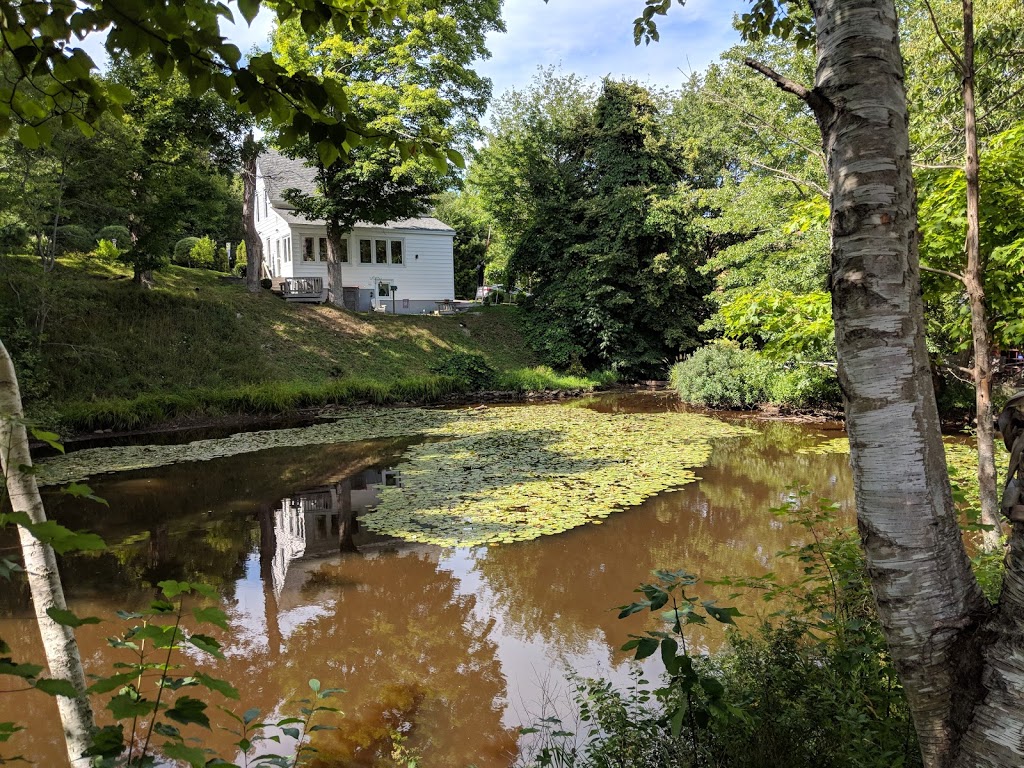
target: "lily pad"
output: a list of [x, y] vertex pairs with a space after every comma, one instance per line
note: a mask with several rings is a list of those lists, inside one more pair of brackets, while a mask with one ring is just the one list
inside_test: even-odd
[[207, 460], [277, 447], [324, 444], [417, 435], [427, 439], [406, 450], [401, 465], [402, 487], [383, 487], [377, 508], [362, 518], [367, 528], [407, 540], [449, 546], [473, 546], [519, 542], [593, 523], [660, 493], [698, 480], [694, 471], [708, 462], [713, 439], [752, 434], [748, 429], [689, 413], [609, 414], [563, 405], [497, 407], [484, 410], [359, 409], [331, 422], [310, 427], [239, 434], [226, 439], [198, 441], [180, 446], [135, 446], [86, 450], [42, 462], [38, 476], [44, 486], [82, 480], [100, 473], [134, 470], [183, 462]]

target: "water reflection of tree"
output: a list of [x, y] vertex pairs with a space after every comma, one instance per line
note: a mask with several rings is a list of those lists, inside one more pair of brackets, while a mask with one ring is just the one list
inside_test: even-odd
[[[801, 539], [802, 532], [771, 515], [769, 509], [780, 504], [788, 484], [803, 484], [842, 502], [853, 500], [849, 471], [843, 456], [794, 454], [793, 447], [807, 439], [798, 426], [775, 424], [756, 437], [718, 442], [709, 467], [699, 471], [702, 482], [652, 499], [638, 507], [608, 518], [601, 527], [588, 526], [534, 543], [482, 550], [477, 567], [495, 593], [498, 607], [525, 638], [538, 637], [562, 650], [580, 652], [588, 642], [605, 640], [617, 645], [629, 632], [639, 630], [648, 619], [636, 616], [636, 622], [618, 620], [612, 606], [630, 601], [630, 591], [656, 568], [685, 569], [705, 578], [764, 574], [768, 569], [795, 576], [795, 563], [775, 559], [776, 552]], [[729, 601], [747, 614], [765, 615], [769, 609], [756, 596]], [[694, 631], [694, 640], [716, 646], [723, 638], [718, 628]], [[729, 590], [701, 587], [703, 595], [720, 597]]]
[[374, 551], [365, 556], [293, 562], [278, 606], [284, 618], [316, 605], [322, 608], [314, 617], [300, 624], [285, 641], [278, 659], [239, 658], [240, 668], [230, 667], [228, 678], [244, 681], [259, 680], [259, 689], [298, 690], [314, 673], [328, 685], [347, 689], [337, 703], [345, 712], [338, 731], [318, 733], [316, 742], [324, 765], [371, 766], [387, 764], [393, 730], [407, 734], [407, 745], [427, 756], [426, 766], [507, 765], [516, 740], [500, 723], [505, 684], [493, 641], [489, 640], [490, 622], [474, 618], [475, 597], [457, 594], [458, 579], [438, 568], [434, 548], [404, 549], [399, 552]]
[[256, 548], [259, 537], [257, 517], [261, 508], [275, 505], [282, 496], [314, 486], [334, 482], [398, 455], [409, 443], [408, 439], [272, 449], [208, 462], [181, 464], [94, 479], [91, 483], [95, 493], [108, 501], [108, 508], [50, 490], [44, 498], [52, 518], [72, 528], [99, 532], [111, 549], [97, 555], [62, 558], [61, 566], [65, 587], [70, 597], [96, 592], [118, 594], [124, 602], [115, 607], [128, 607], [150, 599], [153, 584], [165, 579], [206, 582], [216, 587], [229, 597], [236, 581], [244, 574], [246, 556]]

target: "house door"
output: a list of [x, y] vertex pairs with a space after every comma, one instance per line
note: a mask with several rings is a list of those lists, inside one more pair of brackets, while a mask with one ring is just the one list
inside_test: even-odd
[[359, 287], [343, 287], [343, 296], [342, 296], [344, 308], [354, 311], [358, 310]]

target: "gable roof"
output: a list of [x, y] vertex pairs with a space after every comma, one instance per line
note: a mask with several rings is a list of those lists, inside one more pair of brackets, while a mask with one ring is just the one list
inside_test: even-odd
[[[288, 224], [326, 225], [325, 220], [310, 220], [294, 211], [291, 204], [282, 197], [285, 189], [298, 189], [302, 194], [312, 195], [317, 193], [315, 178], [316, 171], [303, 160], [290, 158], [273, 149], [265, 149], [256, 160], [267, 191], [270, 204]], [[417, 217], [380, 224], [359, 221], [354, 226], [364, 228], [378, 228], [425, 230], [455, 233], [454, 229], [437, 219], [430, 217]]]
[[267, 149], [259, 155], [257, 160], [271, 204], [276, 208], [289, 208], [293, 207], [283, 198], [284, 190], [294, 188], [300, 190], [303, 194], [312, 195], [316, 193], [315, 176], [315, 169], [307, 165], [303, 159], [292, 159], [272, 149]]

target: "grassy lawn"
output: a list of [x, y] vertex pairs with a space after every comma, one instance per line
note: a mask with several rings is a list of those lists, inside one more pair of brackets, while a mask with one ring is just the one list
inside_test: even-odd
[[123, 267], [81, 257], [61, 259], [52, 273], [44, 274], [36, 259], [25, 256], [0, 257], [0, 336], [15, 357], [29, 416], [75, 429], [138, 427], [191, 413], [280, 412], [298, 406], [334, 402], [432, 400], [460, 390], [460, 382], [432, 375], [428, 367], [446, 352], [479, 353], [499, 374], [499, 384], [511, 389], [586, 388], [593, 382], [540, 370], [518, 331], [516, 307], [499, 306], [447, 317], [353, 313], [326, 306], [289, 304], [267, 291], [251, 296], [243, 286], [223, 281], [218, 273], [170, 266], [157, 273], [157, 286], [149, 291], [137, 287]]

